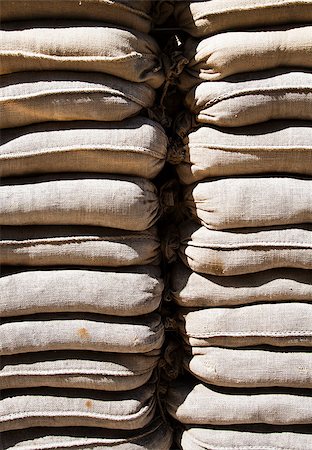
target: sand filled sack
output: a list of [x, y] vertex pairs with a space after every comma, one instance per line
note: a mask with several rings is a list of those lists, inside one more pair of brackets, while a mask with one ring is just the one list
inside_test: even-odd
[[156, 310], [160, 304], [163, 287], [163, 282], [160, 277], [160, 269], [156, 266], [135, 266], [128, 269], [88, 268], [57, 268], [37, 269], [30, 270], [25, 267], [8, 267], [2, 267], [0, 282], [0, 290], [2, 294], [0, 302], [0, 316], [4, 317], [53, 312], [86, 312], [122, 316], [130, 316], [146, 314]]
[[291, 268], [312, 269], [312, 227], [309, 225], [277, 227], [251, 228], [226, 231], [210, 230], [205, 227], [201, 227], [191, 221], [180, 224], [181, 242], [179, 254], [185, 264], [197, 272], [220, 276], [239, 275], [257, 272], [275, 268], [281, 268], [286, 267]]
[[259, 123], [274, 119], [291, 119], [312, 120], [312, 73], [307, 71], [288, 71], [283, 68], [262, 72], [234, 75], [226, 79], [213, 82], [203, 82], [189, 92], [185, 98], [185, 103], [198, 122], [227, 127], [237, 127]]
[[120, 121], [136, 114], [143, 108], [148, 108], [153, 105], [155, 93], [153, 88], [144, 83], [135, 83], [105, 74], [53, 71], [41, 71], [36, 72], [24, 72], [1, 76], [0, 82], [1, 86], [0, 90], [1, 96], [0, 107], [1, 117], [0, 128], [12, 128], [39, 122], [54, 121], [89, 120], [104, 121]]
[[292, 27], [270, 30], [233, 32], [221, 33], [199, 41], [190, 38], [186, 43], [183, 53], [189, 62], [180, 76], [179, 85], [182, 90], [187, 90], [204, 80], [209, 81], [219, 80], [238, 73], [259, 71], [279, 67], [312, 67], [312, 26]]
[[170, 293], [172, 298], [178, 305], [188, 307], [206, 307], [225, 306], [249, 304], [261, 302], [299, 301], [308, 302], [312, 299], [312, 272], [308, 270], [292, 269], [275, 269], [243, 275], [222, 277], [197, 273], [192, 271], [180, 262], [174, 264], [171, 270], [171, 284]]
[[42, 70], [68, 70], [88, 72], [101, 72], [135, 82], [145, 82], [156, 89], [163, 83], [164, 79], [160, 57], [160, 50], [155, 40], [146, 34], [133, 31], [98, 22], [85, 22], [41, 21], [39, 22], [28, 22], [3, 24], [0, 31], [0, 49], [1, 75], [16, 72]]
[[208, 228], [217, 230], [250, 227], [257, 227], [277, 225], [286, 225], [312, 222], [312, 179], [268, 176], [266, 177], [238, 177], [207, 180], [190, 186], [184, 190], [184, 204], [189, 216], [193, 218]]
[[81, 313], [70, 313], [66, 314], [39, 314], [14, 318], [3, 318], [0, 325], [1, 347], [0, 354], [5, 355], [11, 355], [20, 353], [37, 352], [52, 350], [86, 350], [106, 352], [135, 353], [145, 353], [160, 348], [164, 339], [164, 329], [159, 315], [155, 313], [148, 315], [130, 318]]
[[312, 22], [312, 4], [311, 0], [218, 0], [201, 0], [195, 1], [179, 1], [175, 3], [175, 16], [179, 27], [193, 36], [200, 37], [208, 36], [224, 30], [255, 27], [301, 22]]
[[100, 392], [93, 390], [85, 390], [42, 388], [35, 388], [12, 390], [5, 390], [1, 402], [0, 432], [18, 429], [29, 428], [38, 426], [57, 427], [86, 426], [116, 429], [135, 429], [144, 427], [152, 420], [155, 410], [155, 384], [149, 383], [131, 392], [130, 397], [128, 392]]
[[118, 228], [127, 230], [142, 231], [152, 226], [158, 218], [159, 212], [159, 203], [156, 188], [150, 181], [143, 178], [92, 174], [66, 174], [62, 175], [49, 175], [30, 178], [9, 178], [2, 183], [1, 190], [2, 203], [0, 210], [0, 225], [86, 225]]
[[215, 347], [192, 347], [186, 349], [189, 353], [184, 356], [183, 366], [195, 376], [206, 383], [219, 386], [230, 387], [268, 387], [275, 386], [295, 388], [306, 388], [310, 389], [312, 386], [312, 354], [307, 351], [295, 351], [291, 349], [280, 349], [273, 351], [273, 346], [267, 350], [259, 349], [234, 349]]
[[68, 226], [25, 226], [21, 227], [1, 226], [0, 250], [0, 264], [7, 265], [20, 265], [33, 266], [70, 265], [99, 266], [116, 267], [136, 265], [159, 264], [160, 258], [160, 246], [156, 228], [153, 227], [143, 232], [137, 232], [98, 227]]
[[260, 390], [218, 388], [196, 382], [183, 380], [175, 382], [167, 394], [167, 408], [169, 413], [182, 424], [209, 425], [249, 424], [256, 423], [277, 425], [310, 424], [312, 420], [312, 398], [309, 394], [309, 390], [294, 391], [282, 389]]
[[138, 1], [136, 0], [41, 0], [19, 0], [15, 1], [7, 0], [1, 0], [1, 13], [3, 21], [9, 21], [33, 19], [69, 19], [92, 20], [110, 23], [136, 29], [143, 32], [149, 32], [151, 25], [151, 0]]
[[136, 117], [120, 122], [85, 122], [81, 121], [38, 124], [24, 127], [7, 129], [2, 131], [0, 139], [0, 158], [1, 166], [0, 171], [1, 177], [41, 173], [64, 172], [89, 172], [121, 174], [139, 176], [150, 179], [155, 177], [163, 167], [165, 162], [167, 145], [167, 138], [161, 126], [157, 123], [144, 117]]
[[183, 143], [178, 150], [181, 162], [176, 167], [180, 180], [184, 184], [189, 184], [210, 177], [279, 172], [292, 173], [312, 176], [312, 131], [311, 122], [299, 121], [273, 121], [240, 128], [216, 128], [212, 126], [202, 126], [191, 132], [183, 139]]
[[159, 360], [159, 350], [144, 354], [124, 354], [82, 351], [66, 351], [60, 351], [29, 353], [16, 355], [2, 356], [2, 366], [0, 372], [0, 377], [2, 389], [24, 388], [46, 386], [60, 388], [68, 388], [91, 389], [109, 391], [121, 391], [134, 389], [148, 382]]

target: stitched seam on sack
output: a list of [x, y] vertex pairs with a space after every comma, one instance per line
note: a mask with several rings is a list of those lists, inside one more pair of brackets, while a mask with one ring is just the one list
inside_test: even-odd
[[98, 61], [102, 62], [105, 61], [107, 62], [122, 63], [131, 59], [150, 59], [154, 60], [157, 56], [150, 53], [144, 53], [132, 52], [129, 54], [124, 56], [112, 57], [98, 55], [86, 56], [78, 56], [58, 55], [35, 52], [25, 51], [21, 50], [11, 51], [0, 51], [0, 56], [4, 56], [23, 57], [27, 56], [36, 59], [56, 60], [63, 61], [73, 62], [80, 61], [86, 62], [91, 61], [97, 62]]
[[230, 145], [232, 146], [220, 145], [212, 145], [214, 146], [203, 144], [188, 144], [189, 149], [195, 148], [211, 150], [231, 150], [235, 151], [239, 150], [244, 151], [263, 151], [261, 150], [270, 151], [274, 151], [279, 150], [277, 151], [289, 150], [298, 151], [296, 150], [303, 151], [312, 151], [312, 147], [298, 146], [260, 146], [262, 145], [252, 147], [244, 146], [239, 146]]
[[275, 336], [285, 337], [289, 336], [300, 337], [301, 335], [311, 337], [312, 339], [312, 330], [297, 330], [299, 331], [279, 332], [260, 332], [256, 331], [234, 332], [228, 332], [202, 333], [201, 335], [191, 334], [187, 333], [186, 335], [190, 337], [199, 339], [207, 337], [215, 337], [230, 336], [228, 337], [235, 336], [251, 337], [254, 336], [268, 336], [266, 337]]
[[274, 241], [272, 242], [266, 241], [268, 242], [246, 243], [247, 244], [241, 243], [235, 243], [231, 244], [229, 243], [225, 245], [221, 244], [217, 244], [209, 243], [209, 246], [203, 247], [202, 243], [196, 245], [196, 242], [188, 241], [188, 244], [198, 248], [218, 248], [222, 250], [229, 249], [237, 249], [262, 246], [265, 247], [272, 247], [272, 250], [279, 247], [292, 248], [304, 248], [308, 249], [312, 248], [312, 244], [310, 245], [305, 242], [296, 242], [292, 243], [286, 242], [278, 242]]
[[24, 370], [18, 369], [18, 372], [10, 372], [0, 373], [0, 379], [5, 378], [9, 376], [15, 376], [38, 375], [42, 375], [42, 376], [51, 374], [60, 375], [68, 374], [69, 375], [73, 374], [74, 375], [78, 374], [83, 376], [83, 375], [87, 374], [102, 376], [116, 376], [114, 375], [125, 377], [134, 377], [140, 375], [144, 375], [150, 372], [157, 365], [153, 365], [152, 367], [143, 371], [139, 371], [131, 373], [123, 371], [117, 372], [119, 371], [104, 371], [100, 372], [94, 369], [87, 369], [82, 371], [81, 369], [71, 370], [65, 370], [67, 369], [59, 370], [54, 369], [46, 370], [38, 370], [40, 371], [32, 370]]

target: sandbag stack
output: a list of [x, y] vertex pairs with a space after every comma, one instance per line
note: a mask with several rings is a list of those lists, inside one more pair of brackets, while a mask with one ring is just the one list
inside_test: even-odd
[[173, 149], [175, 157], [180, 156], [177, 172], [183, 186], [183, 203], [188, 219], [179, 226], [179, 261], [174, 264], [171, 276], [171, 295], [178, 307], [175, 322], [184, 350], [182, 365], [186, 373], [170, 387], [167, 399], [168, 412], [180, 423], [177, 441], [182, 450], [268, 449], [307, 450], [312, 447], [311, 423], [312, 345], [312, 178], [311, 116], [312, 88], [312, 1], [279, 1], [212, 0], [175, 3], [177, 25], [193, 36], [185, 43], [184, 54], [188, 61], [179, 79], [180, 90], [185, 91], [185, 104], [189, 112], [180, 117], [177, 130], [183, 144]]
[[154, 449], [167, 450], [171, 442], [170, 432], [157, 411], [157, 368], [164, 337], [164, 327], [158, 313], [163, 287], [160, 269], [160, 244], [155, 224], [160, 214], [158, 192], [152, 180], [162, 169], [166, 156], [167, 138], [161, 127], [147, 117], [146, 111], [153, 106], [156, 90], [164, 81], [159, 48], [149, 35], [151, 2], [115, 1], [44, 1], [2, 1], [1, 58], [1, 174], [2, 178], [0, 220], [2, 226], [1, 251], [2, 276], [1, 281], [1, 387], [2, 391], [0, 429], [3, 448], [78, 448]]

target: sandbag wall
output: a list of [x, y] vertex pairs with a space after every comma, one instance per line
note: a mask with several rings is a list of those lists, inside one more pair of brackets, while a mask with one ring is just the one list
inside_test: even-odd
[[147, 110], [153, 106], [156, 89], [162, 85], [164, 77], [158, 45], [149, 35], [151, 2], [117, 1], [2, 1], [1, 56], [1, 205], [0, 209], [1, 239], [1, 323], [0, 327], [1, 359], [0, 377], [2, 390], [0, 428], [2, 449], [24, 448], [31, 449], [65, 448], [170, 449], [171, 436], [157, 409], [157, 368], [164, 339], [164, 328], [158, 311], [163, 289], [160, 267], [160, 244], [155, 224], [160, 214], [158, 192], [152, 181], [162, 169], [166, 156], [167, 138], [161, 126], [147, 118]]
[[173, 264], [171, 276], [171, 296], [178, 310], [170, 324], [177, 329], [184, 351], [182, 362], [184, 373], [168, 388], [167, 409], [176, 421], [178, 446], [183, 450], [268, 449], [307, 450], [312, 448], [311, 422], [312, 346], [312, 145], [312, 3], [304, 1], [210, 1], [175, 2], [175, 14], [178, 25], [190, 35], [183, 50], [187, 63], [178, 81], [179, 87], [185, 94], [185, 105], [188, 111], [177, 119], [177, 143], [174, 156], [180, 155], [180, 162], [176, 167], [183, 188], [182, 205], [189, 219], [179, 224], [179, 261]]

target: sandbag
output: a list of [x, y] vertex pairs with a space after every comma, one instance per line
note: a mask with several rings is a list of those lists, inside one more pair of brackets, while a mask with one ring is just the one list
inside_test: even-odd
[[3, 130], [0, 137], [0, 159], [1, 163], [0, 176], [9, 176], [26, 175], [39, 173], [84, 172], [111, 173], [138, 176], [150, 179], [155, 177], [163, 168], [166, 156], [167, 138], [161, 126], [155, 122], [143, 117], [136, 117], [119, 122], [85, 122], [81, 121], [37, 124], [19, 128], [14, 128]]
[[268, 173], [291, 173], [312, 176], [312, 128], [310, 122], [297, 121], [273, 121], [239, 128], [216, 128], [212, 126], [201, 126], [187, 135], [178, 151], [181, 163], [175, 166], [181, 183], [188, 184], [210, 177]]
[[308, 270], [292, 269], [275, 269], [237, 276], [232, 276], [222, 277], [197, 273], [192, 271], [180, 262], [173, 264], [171, 271], [170, 285], [170, 294], [172, 298], [178, 305], [188, 307], [207, 307], [241, 305], [262, 302], [299, 301], [308, 302], [312, 299], [312, 272]]
[[181, 223], [180, 228], [181, 233], [179, 255], [185, 264], [197, 272], [221, 276], [241, 275], [270, 269], [287, 267], [288, 268], [312, 269], [312, 229], [311, 225], [253, 228], [226, 231], [212, 230], [199, 226], [192, 221]]
[[36, 21], [2, 24], [0, 32], [0, 49], [1, 75], [15, 72], [45, 70], [61, 70], [91, 72], [101, 72], [135, 82], [145, 82], [156, 89], [165, 81], [160, 56], [160, 50], [155, 40], [146, 34], [98, 22], [52, 21]]
[[22, 178], [9, 178], [4, 180], [0, 188], [2, 200], [0, 211], [0, 224], [5, 225], [85, 225], [109, 227], [127, 230], [142, 231], [152, 226], [158, 218], [159, 212], [159, 201], [155, 186], [148, 180], [141, 178], [110, 175], [88, 174], [59, 174]]
[[216, 125], [224, 127], [236, 127], [254, 124], [276, 119], [291, 119], [312, 120], [312, 72], [280, 69], [275, 69], [269, 71], [235, 75], [223, 80], [203, 82], [188, 93], [185, 98], [185, 103], [198, 122]]
[[189, 345], [202, 347], [211, 346], [238, 347], [257, 345], [269, 345], [282, 347], [293, 346], [312, 347], [312, 305], [308, 303], [288, 302], [286, 303], [249, 305], [235, 308], [211, 308], [195, 310], [180, 309], [178, 313], [178, 328], [180, 333]]
[[154, 313], [137, 317], [129, 318], [81, 313], [69, 313], [67, 314], [38, 314], [13, 318], [2, 318], [0, 326], [0, 351], [1, 355], [12, 355], [20, 353], [39, 352], [54, 350], [84, 350], [107, 352], [130, 353], [145, 353], [160, 348], [164, 339], [164, 328], [160, 316]]
[[144, 32], [149, 32], [151, 27], [151, 0], [113, 0], [21, 0], [14, 1], [8, 0], [1, 0], [1, 14], [3, 22], [19, 20], [36, 19], [67, 19], [94, 20], [124, 26]]
[[300, 22], [305, 23], [312, 22], [312, 5], [311, 0], [224, 0], [192, 0], [190, 1], [179, 1], [175, 3], [175, 16], [179, 27], [193, 36], [200, 37], [208, 36], [223, 31], [231, 29], [238, 29]]
[[257, 348], [253, 349], [234, 349], [215, 347], [193, 347], [185, 349], [189, 353], [184, 355], [183, 367], [205, 383], [219, 386], [230, 387], [274, 387], [306, 388], [311, 389], [312, 385], [312, 353], [307, 351], [294, 351], [292, 348], [273, 351], [273, 346], [269, 349], [265, 350]]
[[268, 176], [266, 177], [237, 177], [206, 180], [190, 186], [184, 190], [184, 205], [189, 216], [208, 228], [218, 230], [251, 227], [262, 227], [278, 225], [286, 225], [306, 223], [312, 222], [312, 179], [285, 177]]
[[201, 383], [182, 380], [174, 383], [168, 392], [167, 405], [168, 412], [176, 419], [183, 424], [206, 425], [220, 425], [251, 424], [255, 423], [277, 425], [312, 424], [312, 398], [308, 390], [292, 391], [274, 389], [261, 391], [261, 390], [218, 388], [209, 386]]
[[0, 264], [9, 265], [43, 266], [62, 265], [69, 266], [73, 265], [117, 267], [134, 265], [159, 264], [160, 258], [160, 246], [156, 228], [153, 227], [143, 232], [123, 231], [115, 229], [96, 227], [70, 226], [29, 226], [17, 227], [11, 226], [1, 226], [0, 251]]
[[190, 38], [186, 43], [182, 54], [189, 60], [179, 80], [179, 87], [186, 91], [203, 80], [208, 81], [219, 80], [234, 74], [259, 71], [279, 67], [312, 67], [312, 26], [288, 27], [276, 29], [264, 29], [260, 31], [237, 31], [218, 34], [199, 41]]
[[144, 354], [123, 354], [98, 352], [70, 351], [58, 351], [30, 353], [2, 356], [2, 364], [0, 372], [1, 389], [15, 389], [45, 386], [59, 388], [91, 389], [109, 391], [124, 391], [134, 389], [148, 382], [159, 360], [159, 350]]
[[137, 114], [143, 108], [148, 108], [153, 105], [155, 93], [154, 89], [144, 83], [135, 83], [105, 74], [55, 71], [38, 71], [36, 72], [23, 72], [1, 76], [0, 81], [1, 86], [0, 91], [1, 96], [0, 107], [1, 119], [0, 128], [9, 128], [32, 124], [37, 122], [56, 121], [88, 120], [103, 121], [120, 121]]
[[2, 294], [0, 301], [0, 316], [4, 317], [55, 312], [80, 312], [95, 313], [122, 316], [133, 316], [145, 314], [155, 311], [160, 305], [163, 287], [163, 282], [160, 277], [160, 269], [155, 266], [135, 266], [128, 269], [122, 268], [117, 269], [89, 268], [49, 268], [45, 269], [35, 268], [31, 270], [26, 267], [8, 267], [2, 267], [0, 282], [0, 290]]

